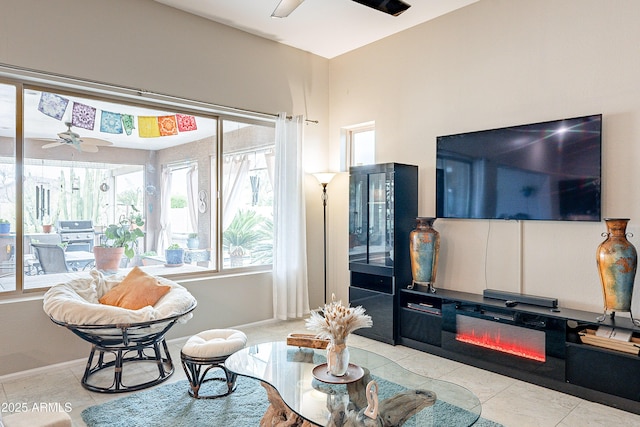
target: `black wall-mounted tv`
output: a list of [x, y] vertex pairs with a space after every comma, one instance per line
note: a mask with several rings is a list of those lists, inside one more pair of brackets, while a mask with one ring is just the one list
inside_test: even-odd
[[576, 221], [601, 221], [601, 172], [602, 114], [587, 116], [437, 137], [436, 198], [436, 216], [440, 218], [508, 219], [521, 220]]

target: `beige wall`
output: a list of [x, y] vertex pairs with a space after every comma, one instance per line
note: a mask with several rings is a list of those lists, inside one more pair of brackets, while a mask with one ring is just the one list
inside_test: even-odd
[[[598, 0], [538, 0], [534, 1], [484, 0], [330, 61], [330, 119], [331, 165], [339, 167], [340, 127], [372, 120], [376, 122], [377, 161], [418, 164], [419, 168], [419, 215], [435, 215], [435, 136], [598, 113], [603, 113], [603, 217], [629, 217], [633, 243], [638, 247], [640, 234], [640, 199], [638, 192], [640, 149], [640, 60], [638, 53], [640, 2], [629, 0], [606, 2]], [[484, 287], [558, 298], [563, 307], [601, 311], [603, 302], [594, 253], [605, 228], [603, 223], [526, 222], [439, 220], [434, 224], [441, 234], [441, 254], [436, 287], [481, 293]], [[347, 179], [332, 184], [333, 199], [332, 280], [347, 284]], [[640, 316], [640, 294], [635, 297], [636, 317]]]
[[[281, 111], [319, 121], [319, 125], [305, 125], [305, 168], [310, 172], [326, 169], [328, 130], [328, 60], [179, 11], [150, 0], [59, 0], [55, 1], [27, 0], [0, 0], [0, 63], [40, 71], [102, 82], [221, 105], [275, 114]], [[0, 375], [87, 356], [89, 347], [68, 331], [54, 326], [44, 315], [41, 298], [37, 296], [22, 302], [0, 302]], [[206, 328], [225, 327], [260, 321], [273, 318], [270, 272], [245, 276], [213, 278], [186, 284], [200, 302], [192, 320], [171, 332], [170, 337], [190, 334]], [[306, 181], [308, 222], [315, 225], [322, 217], [321, 190], [312, 177]], [[322, 260], [313, 256], [309, 266], [311, 307], [320, 305], [322, 298]], [[322, 253], [322, 228], [314, 227], [310, 229], [309, 253]]]

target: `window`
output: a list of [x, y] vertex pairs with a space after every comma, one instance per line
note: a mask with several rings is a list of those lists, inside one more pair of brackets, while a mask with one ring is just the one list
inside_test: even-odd
[[355, 166], [373, 164], [375, 163], [375, 127], [373, 123], [369, 123], [347, 129], [347, 143], [349, 155], [349, 166]]
[[15, 149], [16, 133], [16, 95], [18, 90], [15, 85], [5, 84], [0, 84], [0, 114], [2, 118], [0, 122], [0, 294], [15, 289], [14, 277], [16, 272], [15, 263], [15, 252], [17, 216], [16, 207], [17, 190], [16, 185], [16, 153]]
[[[64, 246], [66, 255], [66, 269], [73, 271], [93, 268], [93, 248], [105, 241], [108, 226], [124, 220], [143, 219], [144, 236], [138, 239], [133, 258], [123, 258], [120, 267], [147, 266], [153, 274], [196, 274], [224, 269], [267, 265], [271, 264], [272, 234], [274, 122], [269, 120], [227, 119], [201, 109], [195, 112], [184, 106], [155, 103], [136, 104], [97, 97], [86, 93], [38, 88], [16, 84], [0, 84], [0, 217], [10, 222], [10, 232], [0, 233], [0, 293], [46, 288], [51, 282], [34, 251], [33, 244], [44, 243]], [[164, 251], [172, 243], [184, 248], [184, 262], [179, 268], [166, 266]], [[16, 95], [21, 93], [23, 109], [16, 114]], [[21, 138], [16, 135], [16, 125], [21, 119], [24, 123]], [[22, 179], [16, 182], [17, 164], [23, 164]], [[22, 150], [16, 152], [16, 141], [23, 141]]]
[[223, 208], [222, 220], [223, 224], [223, 268], [235, 268], [247, 266], [266, 265], [272, 263], [273, 236], [273, 194], [275, 134], [275, 127], [234, 121], [223, 120], [223, 164], [222, 168]]

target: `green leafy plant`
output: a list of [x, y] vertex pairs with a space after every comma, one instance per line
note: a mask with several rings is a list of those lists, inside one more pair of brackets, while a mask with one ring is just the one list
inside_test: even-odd
[[188, 238], [198, 238], [199, 234], [198, 236], [198, 233], [189, 233], [188, 236]]
[[138, 239], [146, 235], [140, 228], [144, 225], [144, 221], [136, 208], [132, 204], [133, 212], [129, 217], [121, 216], [117, 224], [110, 224], [105, 230], [101, 242], [101, 247], [112, 248], [122, 247], [125, 248], [124, 254], [130, 259], [134, 257], [138, 244]]
[[232, 260], [232, 266], [242, 265], [240, 261], [233, 260], [240, 260], [250, 251], [257, 248], [261, 248], [265, 242], [269, 241], [273, 237], [270, 232], [272, 221], [252, 210], [239, 210], [229, 227], [223, 232], [223, 246], [228, 252]]
[[171, 244], [168, 248], [167, 246], [167, 250], [173, 250], [182, 249], [179, 244], [175, 243]]
[[0, 219], [0, 223], [8, 223], [11, 221], [1, 218]]

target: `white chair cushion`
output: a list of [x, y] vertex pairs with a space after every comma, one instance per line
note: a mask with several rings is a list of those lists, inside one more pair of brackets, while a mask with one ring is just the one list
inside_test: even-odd
[[247, 340], [246, 335], [241, 331], [230, 329], [212, 329], [197, 334], [189, 338], [183, 347], [182, 352], [188, 356], [202, 358], [209, 358], [227, 356], [245, 347]]
[[[99, 303], [99, 298], [121, 282], [125, 277], [125, 273], [107, 276], [94, 269], [88, 277], [85, 273], [72, 280], [52, 286], [45, 294], [43, 300], [43, 308], [46, 314], [56, 320], [74, 325], [95, 325], [124, 324], [145, 322], [168, 318], [182, 313], [194, 303], [195, 299], [186, 288], [172, 281], [161, 277], [157, 278], [161, 285], [171, 285], [171, 290], [158, 301], [153, 307], [149, 306], [136, 310], [131, 310]], [[179, 319], [178, 323], [184, 323], [192, 317], [192, 312]]]

